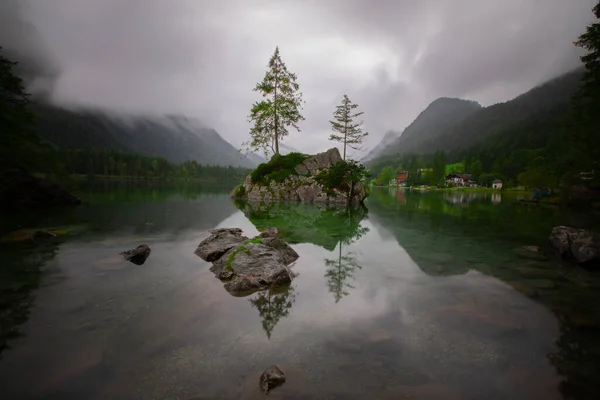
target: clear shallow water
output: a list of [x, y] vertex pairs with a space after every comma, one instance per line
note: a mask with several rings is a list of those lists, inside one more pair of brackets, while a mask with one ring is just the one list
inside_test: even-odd
[[[257, 378], [266, 366], [277, 362], [287, 374], [288, 382], [268, 395], [275, 399], [433, 399], [528, 399], [597, 398], [600, 346], [599, 275], [548, 260], [525, 259], [518, 249], [522, 245], [546, 246], [549, 229], [558, 223], [597, 228], [598, 215], [514, 203], [515, 197], [455, 192], [439, 193], [375, 190], [363, 210], [346, 211], [301, 204], [255, 205], [230, 202], [225, 191], [187, 188], [106, 187], [87, 189], [80, 195], [90, 203], [77, 209], [41, 217], [34, 215], [5, 218], [3, 229], [37, 227], [57, 227], [73, 234], [40, 246], [2, 245], [2, 330], [22, 333], [0, 355], [0, 385], [2, 398], [121, 399], [260, 399]], [[208, 269], [210, 265], [192, 253], [214, 227], [241, 227], [249, 237], [269, 225], [275, 225], [301, 256], [292, 268], [298, 275], [289, 288], [262, 292], [243, 298], [231, 297]], [[143, 243], [152, 247], [152, 255], [142, 267], [122, 261], [117, 253]]]

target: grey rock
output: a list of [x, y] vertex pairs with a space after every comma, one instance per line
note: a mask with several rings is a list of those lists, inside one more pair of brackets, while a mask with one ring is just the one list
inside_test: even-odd
[[146, 259], [150, 256], [151, 251], [150, 247], [144, 244], [145, 245], [140, 245], [134, 249], [133, 249], [120, 253], [126, 260], [131, 262], [137, 265], [141, 265], [145, 263]]
[[31, 237], [31, 240], [35, 242], [46, 239], [51, 239], [56, 237], [56, 234], [52, 233], [53, 232], [38, 230], [33, 233]]
[[579, 263], [583, 264], [590, 263], [596, 263], [600, 262], [600, 235], [586, 230], [563, 226], [558, 226], [553, 228], [549, 238], [552, 245], [555, 249], [558, 255], [564, 259], [572, 258]]
[[259, 379], [259, 386], [266, 395], [272, 389], [283, 384], [285, 382], [286, 378], [284, 373], [280, 367], [276, 365], [271, 365], [262, 373]]
[[340, 161], [342, 161], [342, 158], [337, 147], [335, 147], [330, 149], [323, 153], [320, 153], [314, 156], [314, 160], [316, 161], [318, 168], [322, 169], [331, 167], [331, 166]]
[[264, 238], [278, 237], [278, 232], [277, 228], [273, 227], [268, 227], [259, 234], [259, 237]]
[[211, 236], [201, 242], [194, 253], [204, 260], [211, 262], [219, 259], [232, 248], [238, 247], [249, 238], [242, 236], [242, 230], [238, 228], [222, 228], [222, 229], [211, 230]]
[[272, 248], [280, 252], [283, 258], [285, 264], [288, 265], [296, 261], [299, 257], [298, 253], [288, 244], [284, 241], [278, 238], [274, 237], [267, 237], [262, 240], [262, 243], [266, 246]]
[[307, 167], [302, 164], [300, 164], [294, 168], [297, 174], [302, 175], [307, 175], [309, 171]]
[[220, 279], [231, 279], [224, 286], [227, 291], [235, 295], [245, 295], [269, 286], [287, 284], [292, 281], [291, 272], [285, 263], [285, 259], [281, 253], [273, 248], [260, 244], [256, 244], [250, 243], [231, 250], [226, 253], [218, 260], [214, 262], [210, 270]]
[[210, 237], [202, 241], [195, 253], [207, 261], [213, 261], [210, 270], [218, 278], [227, 282], [224, 286], [229, 293], [235, 296], [244, 296], [265, 288], [278, 285], [289, 284], [293, 278], [293, 274], [287, 266], [300, 257], [287, 243], [277, 237], [278, 232], [276, 228], [272, 227], [267, 229], [254, 239], [250, 240], [243, 235], [240, 228], [232, 228], [213, 230]]

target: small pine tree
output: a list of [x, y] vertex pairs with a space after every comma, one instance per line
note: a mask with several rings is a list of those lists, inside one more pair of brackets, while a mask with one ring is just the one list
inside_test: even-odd
[[267, 99], [253, 104], [249, 118], [249, 122], [255, 123], [250, 132], [251, 140], [245, 143], [246, 149], [257, 151], [262, 150], [267, 158], [270, 150], [279, 155], [279, 142], [289, 134], [288, 127], [292, 127], [299, 131], [298, 122], [305, 119], [300, 112], [303, 103], [302, 95], [299, 91], [299, 86], [296, 82], [297, 76], [287, 70], [285, 63], [280, 58], [279, 48], [277, 47], [269, 62], [267, 71], [262, 81], [257, 84], [253, 91], [258, 91]]
[[344, 94], [341, 105], [337, 106], [334, 115], [335, 121], [330, 121], [333, 130], [341, 134], [331, 134], [329, 139], [343, 143], [343, 159], [346, 160], [346, 146], [356, 150], [360, 149], [357, 145], [361, 144], [363, 140], [368, 134], [361, 127], [363, 124], [363, 120], [356, 124], [353, 119], [363, 114], [363, 112], [354, 113], [353, 110], [357, 108], [357, 104], [352, 103], [348, 96]]

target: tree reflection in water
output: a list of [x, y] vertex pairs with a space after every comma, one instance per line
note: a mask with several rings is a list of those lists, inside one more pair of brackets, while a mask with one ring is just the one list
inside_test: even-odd
[[287, 317], [292, 306], [295, 300], [295, 295], [293, 286], [288, 286], [271, 288], [258, 292], [255, 298], [249, 300], [253, 308], [258, 310], [262, 323], [262, 327], [269, 340], [276, 325], [282, 318]]

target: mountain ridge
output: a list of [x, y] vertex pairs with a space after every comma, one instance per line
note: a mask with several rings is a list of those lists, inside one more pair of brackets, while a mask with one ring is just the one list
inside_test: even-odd
[[37, 118], [37, 134], [58, 147], [70, 149], [88, 149], [128, 151], [147, 156], [161, 156], [174, 163], [180, 163], [193, 160], [201, 164], [226, 166], [231, 165], [251, 168], [257, 165], [256, 160], [246, 157], [232, 145], [220, 136], [217, 131], [202, 124], [199, 120], [181, 115], [167, 114], [163, 115], [146, 113], [135, 114], [118, 112], [99, 108], [80, 107], [71, 109], [61, 107], [45, 102], [36, 101], [32, 106], [32, 110]]
[[[423, 120], [435, 119], [436, 115], [432, 115], [432, 107], [437, 101], [439, 106], [445, 98], [438, 99], [431, 103], [405, 130], [402, 135], [386, 146], [386, 149], [365, 162], [373, 163], [394, 155], [408, 154], [429, 155], [438, 150], [451, 151], [457, 151], [477, 145], [486, 141], [501, 142], [501, 135], [518, 126], [530, 123], [537, 123], [555, 110], [556, 114], [565, 113], [571, 103], [571, 99], [581, 86], [581, 81], [584, 71], [581, 67], [573, 70], [534, 87], [508, 101], [499, 103], [486, 107], [480, 107], [474, 112], [455, 119], [451, 121], [445, 120], [446, 124], [439, 123], [439, 117], [436, 124], [430, 124], [423, 129]], [[419, 129], [414, 129], [416, 125]]]

